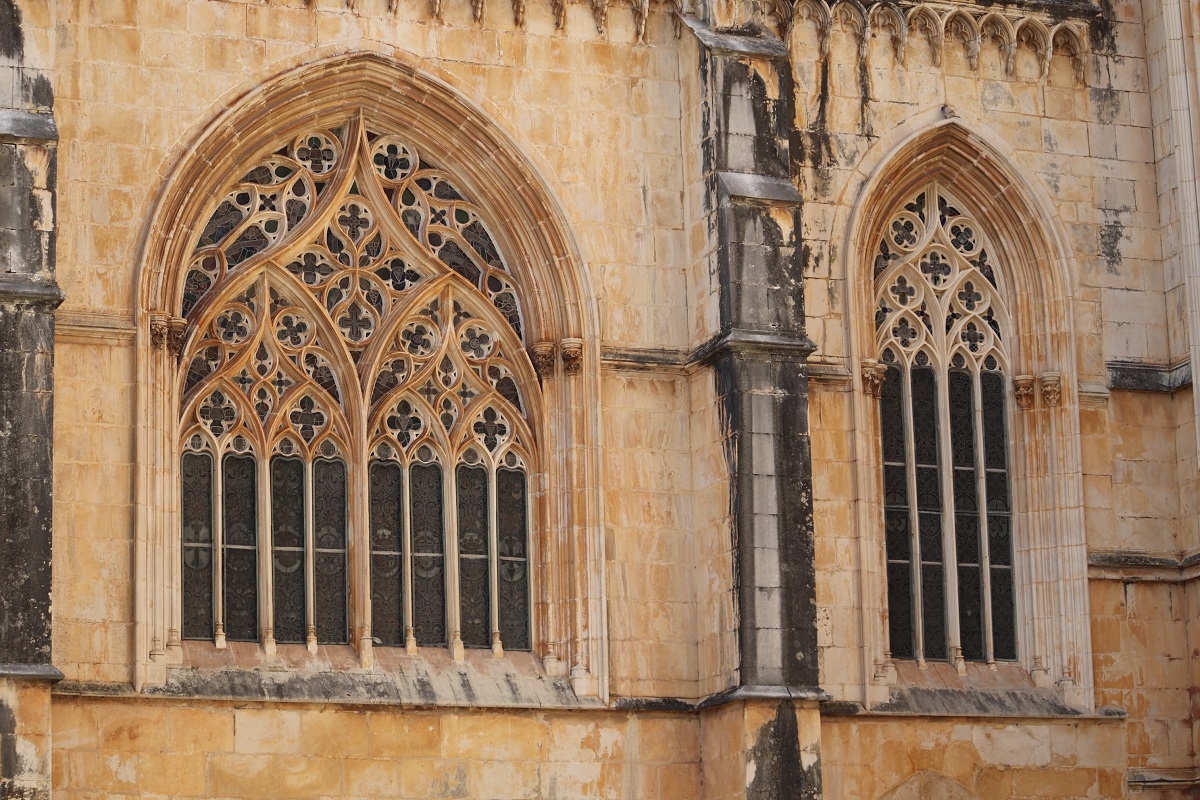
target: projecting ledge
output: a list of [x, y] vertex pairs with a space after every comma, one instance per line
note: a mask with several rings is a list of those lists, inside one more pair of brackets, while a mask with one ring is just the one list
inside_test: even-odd
[[13, 109], [0, 109], [0, 141], [24, 141], [47, 142], [58, 141], [58, 132], [52, 115]]
[[705, 22], [686, 14], [678, 13], [678, 17], [694, 34], [703, 45], [716, 52], [724, 54], [759, 56], [777, 59], [786, 59], [789, 55], [788, 45], [780, 39], [769, 35], [758, 36], [739, 33], [713, 31]]
[[576, 696], [569, 679], [545, 676], [527, 654], [511, 654], [503, 659], [493, 659], [490, 655], [476, 659], [469, 654], [466, 664], [432, 664], [429, 659], [412, 658], [410, 663], [385, 670], [315, 670], [167, 667], [165, 684], [144, 686], [140, 694], [127, 684], [89, 684], [64, 681], [55, 688], [55, 694], [143, 696], [150, 697], [236, 701], [331, 703], [382, 706], [557, 709], [604, 708], [602, 700]]
[[8, 678], [20, 680], [56, 682], [61, 681], [64, 676], [62, 672], [52, 665], [48, 664], [0, 664], [0, 678]]

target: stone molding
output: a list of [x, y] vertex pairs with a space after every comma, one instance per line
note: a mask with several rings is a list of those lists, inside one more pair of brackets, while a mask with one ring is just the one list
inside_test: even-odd
[[19, 275], [0, 276], [0, 303], [43, 308], [51, 310], [56, 309], [66, 297], [54, 280], [41, 280]]
[[1107, 388], [1111, 390], [1119, 390], [1172, 393], [1178, 390], [1192, 385], [1192, 370], [1190, 360], [1173, 366], [1169, 366], [1132, 362], [1111, 361], [1106, 363], [1107, 375]]

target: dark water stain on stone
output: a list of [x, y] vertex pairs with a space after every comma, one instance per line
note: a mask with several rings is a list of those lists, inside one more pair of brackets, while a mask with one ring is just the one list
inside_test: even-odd
[[15, 4], [15, 0], [0, 0], [0, 56], [17, 61], [22, 61], [24, 44], [20, 13]]

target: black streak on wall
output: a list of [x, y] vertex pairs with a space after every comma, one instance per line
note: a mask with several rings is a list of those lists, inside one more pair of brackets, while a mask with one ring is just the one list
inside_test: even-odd
[[821, 797], [821, 786], [819, 760], [806, 770], [802, 766], [795, 706], [791, 701], [783, 701], [777, 706], [775, 718], [760, 728], [754, 745], [748, 755], [754, 766], [754, 777], [747, 789], [746, 800], [815, 800]]
[[23, 59], [23, 52], [24, 42], [19, 9], [15, 7], [15, 0], [0, 0], [0, 57], [19, 61]]

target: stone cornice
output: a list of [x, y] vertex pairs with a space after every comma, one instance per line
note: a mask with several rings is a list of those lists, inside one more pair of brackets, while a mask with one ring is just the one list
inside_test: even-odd
[[1171, 393], [1192, 384], [1192, 372], [1190, 360], [1171, 366], [1132, 362], [1111, 361], [1106, 363], [1107, 373], [1107, 385], [1110, 390], [1122, 390]]
[[64, 298], [64, 294], [57, 284], [51, 281], [38, 280], [25, 276], [10, 276], [0, 277], [0, 303], [8, 303], [20, 305], [44, 307], [50, 309], [57, 308]]
[[41, 143], [58, 141], [58, 132], [52, 115], [48, 113], [38, 113], [14, 109], [0, 109], [0, 141], [17, 142], [29, 141]]

